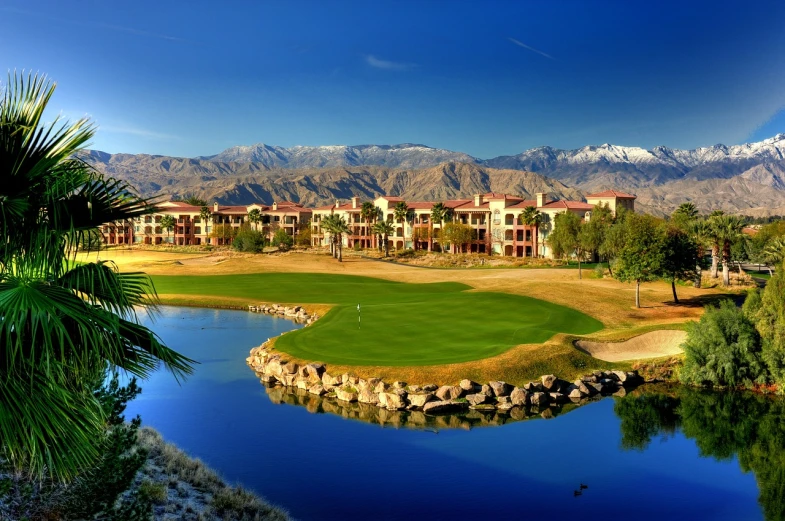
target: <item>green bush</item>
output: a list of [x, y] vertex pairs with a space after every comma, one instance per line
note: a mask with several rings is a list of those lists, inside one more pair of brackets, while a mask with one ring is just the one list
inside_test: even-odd
[[250, 229], [244, 229], [238, 232], [232, 243], [232, 247], [237, 251], [249, 253], [258, 253], [262, 251], [265, 245], [265, 239], [263, 234], [258, 231]]
[[763, 357], [775, 382], [782, 387], [785, 383], [785, 265], [779, 267], [767, 283], [766, 287], [760, 299], [760, 303], [755, 314], [756, 325], [763, 341]]
[[275, 234], [272, 241], [272, 245], [277, 247], [281, 250], [285, 251], [292, 247], [294, 242], [293, 237], [288, 234], [284, 229], [278, 229]]
[[730, 300], [723, 300], [718, 308], [708, 307], [699, 322], [688, 325], [688, 336], [683, 346], [685, 353], [685, 362], [680, 374], [681, 381], [686, 384], [738, 387], [751, 387], [755, 384], [767, 383], [770, 375], [762, 356], [761, 338], [754, 324], [747, 315]]

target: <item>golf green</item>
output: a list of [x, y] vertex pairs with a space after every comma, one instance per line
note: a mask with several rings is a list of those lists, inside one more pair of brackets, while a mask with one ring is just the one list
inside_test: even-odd
[[239, 297], [254, 301], [299, 304], [317, 303], [334, 305], [330, 312], [309, 327], [288, 333], [277, 341], [276, 348], [299, 358], [348, 365], [410, 366], [455, 363], [481, 359], [497, 355], [518, 344], [545, 342], [556, 333], [587, 334], [603, 328], [599, 321], [576, 310], [537, 299], [503, 293], [470, 291], [471, 287], [458, 283], [411, 284], [366, 277], [325, 274], [268, 273], [264, 274], [207, 276], [153, 276], [157, 292], [164, 294]]

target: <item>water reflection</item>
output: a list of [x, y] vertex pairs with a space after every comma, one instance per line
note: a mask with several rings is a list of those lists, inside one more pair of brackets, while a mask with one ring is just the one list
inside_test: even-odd
[[678, 431], [695, 442], [702, 456], [722, 461], [737, 459], [743, 471], [754, 473], [760, 490], [759, 501], [766, 520], [785, 520], [785, 420], [785, 402], [780, 398], [738, 392], [720, 393], [681, 387], [654, 387], [650, 386], [620, 399], [613, 409], [621, 420], [621, 445], [624, 449], [644, 451], [654, 439], [671, 437]]

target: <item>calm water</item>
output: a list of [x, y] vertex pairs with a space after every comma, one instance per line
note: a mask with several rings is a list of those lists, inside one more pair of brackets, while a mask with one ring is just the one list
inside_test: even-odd
[[[144, 423], [158, 429], [166, 438], [219, 471], [228, 481], [242, 483], [302, 520], [388, 519], [536, 519], [545, 516], [594, 516], [633, 519], [764, 520], [759, 494], [768, 520], [781, 519], [785, 494], [785, 455], [781, 402], [744, 397], [712, 395], [683, 391], [601, 400], [550, 420], [523, 421], [497, 427], [430, 430], [384, 428], [332, 414], [310, 414], [305, 407], [273, 403], [244, 361], [250, 348], [275, 335], [298, 326], [285, 320], [239, 311], [165, 308], [152, 327], [170, 346], [201, 362], [195, 374], [180, 387], [169, 374], [159, 373], [142, 384], [143, 394], [129, 406], [129, 415], [141, 414]], [[589, 486], [580, 497], [572, 493], [582, 483]]]

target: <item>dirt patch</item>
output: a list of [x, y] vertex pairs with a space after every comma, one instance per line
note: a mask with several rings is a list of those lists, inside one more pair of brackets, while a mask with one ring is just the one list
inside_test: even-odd
[[606, 361], [613, 362], [670, 356], [682, 353], [681, 344], [686, 340], [687, 332], [678, 330], [661, 330], [643, 334], [622, 342], [600, 342], [581, 340], [575, 342], [576, 347], [596, 358]]

